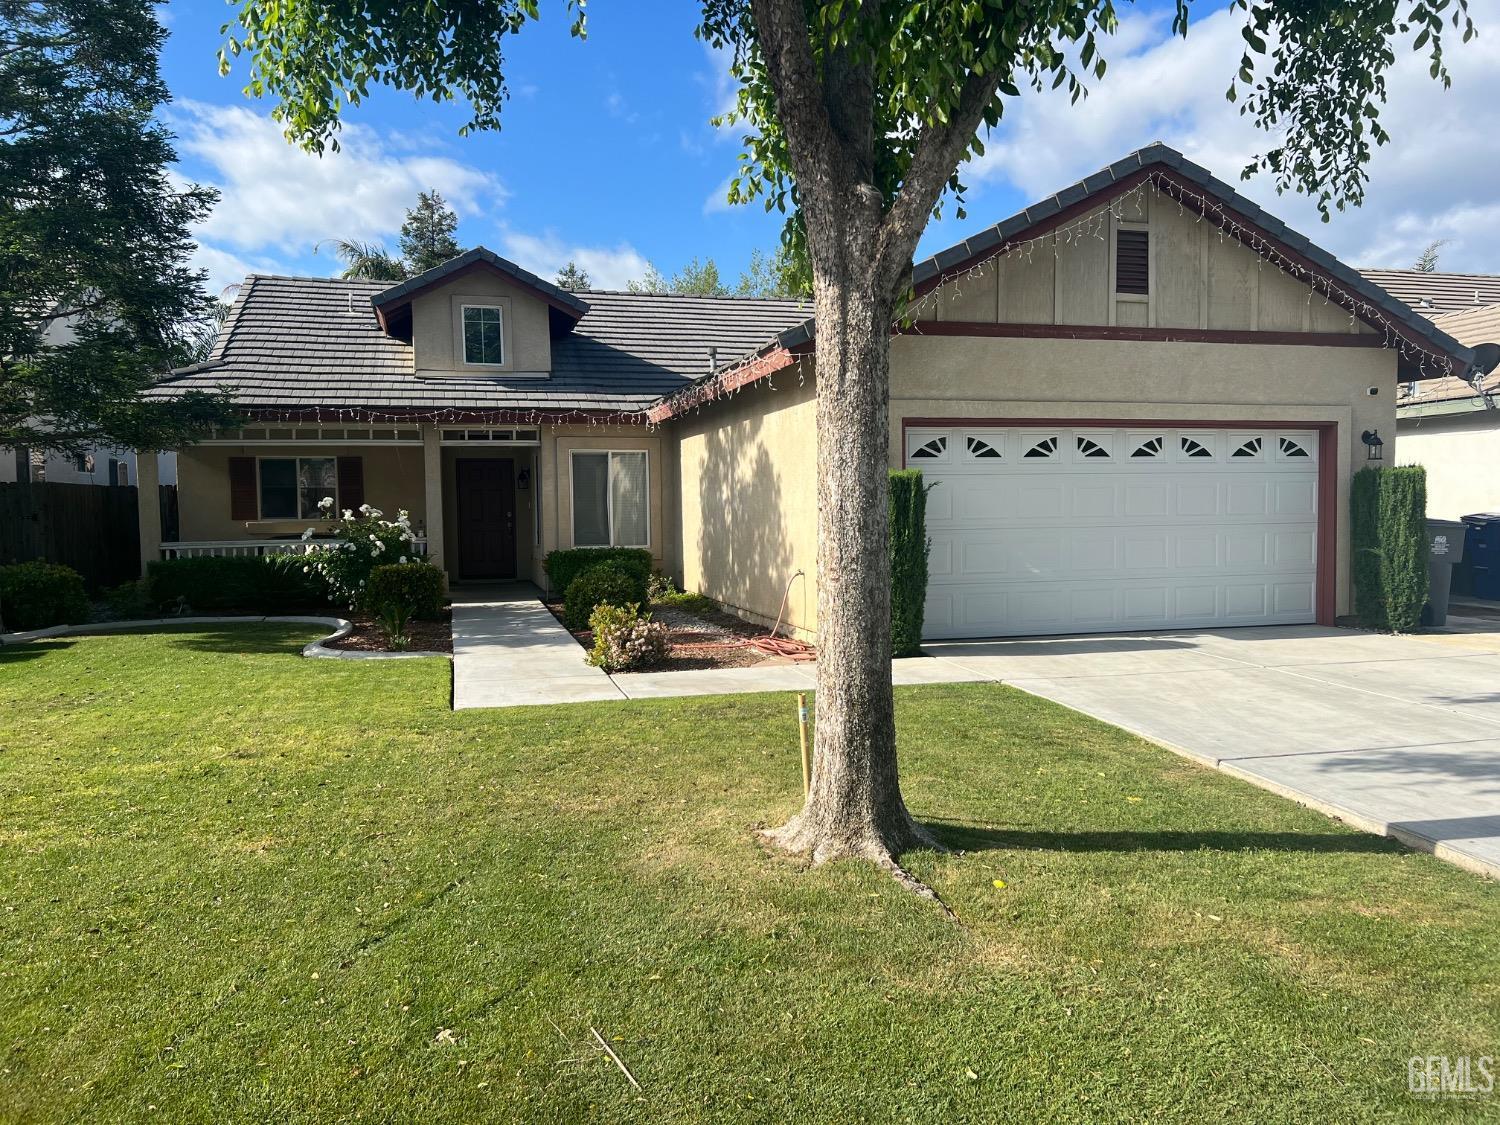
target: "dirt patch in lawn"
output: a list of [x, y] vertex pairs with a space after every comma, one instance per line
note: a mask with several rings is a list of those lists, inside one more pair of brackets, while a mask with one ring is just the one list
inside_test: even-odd
[[[786, 664], [794, 662], [788, 656], [769, 654], [752, 647], [753, 641], [767, 637], [771, 631], [763, 626], [755, 625], [715, 607], [691, 612], [676, 606], [654, 604], [649, 607], [653, 620], [668, 626], [668, 660], [651, 671], [679, 671], [757, 666], [764, 664]], [[593, 634], [587, 630], [569, 632], [588, 651], [593, 648]], [[563, 605], [561, 600], [548, 600], [544, 603], [559, 622], [563, 624]]]
[[[349, 635], [336, 641], [328, 642], [325, 647], [338, 650], [381, 652], [395, 651], [372, 615], [345, 611], [344, 615], [353, 623], [353, 630]], [[409, 641], [407, 651], [451, 653], [453, 651], [451, 625], [451, 610], [445, 609], [440, 618], [431, 620], [413, 620], [408, 624]]]

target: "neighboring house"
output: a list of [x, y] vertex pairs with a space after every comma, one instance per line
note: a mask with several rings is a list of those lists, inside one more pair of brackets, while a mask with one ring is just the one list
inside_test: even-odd
[[[0, 447], [0, 483], [29, 479], [35, 482], [105, 485], [133, 485], [136, 481], [136, 453], [128, 450], [100, 447], [92, 447], [82, 454], [67, 454], [34, 450], [21, 451]], [[158, 479], [160, 484], [176, 484], [176, 453], [169, 452], [158, 455]]]
[[[136, 481], [136, 455], [133, 451], [106, 447], [91, 447], [79, 454], [65, 454], [35, 449], [18, 449], [0, 446], [0, 483], [23, 481], [105, 485], [131, 485]], [[74, 340], [77, 317], [53, 317], [42, 333], [42, 341], [55, 347], [64, 345]], [[158, 457], [158, 476], [161, 484], [176, 483], [176, 454], [168, 452]]]
[[1431, 319], [1444, 332], [1475, 351], [1478, 364], [1470, 379], [1451, 377], [1404, 384], [1397, 396], [1397, 462], [1423, 465], [1427, 472], [1428, 514], [1437, 518], [1457, 519], [1464, 515], [1500, 511], [1500, 397], [1500, 276], [1432, 273], [1406, 271], [1362, 271]]
[[[914, 268], [917, 300], [892, 343], [889, 466], [920, 466], [931, 480], [929, 637], [950, 637], [1333, 621], [1349, 609], [1348, 487], [1369, 456], [1361, 435], [1394, 431], [1397, 383], [1470, 370], [1470, 350], [1171, 149], [1155, 144]], [[153, 389], [155, 397], [227, 385], [250, 421], [179, 456], [180, 544], [159, 547], [151, 507], [141, 513], [146, 554], [273, 549], [314, 521], [319, 498], [408, 510], [453, 582], [543, 578], [541, 558], [554, 547], [644, 545], [676, 580], [756, 620], [810, 633], [816, 620], [816, 328], [798, 302], [563, 291], [480, 248], [395, 287], [352, 281], [251, 277], [241, 289], [210, 360]]]

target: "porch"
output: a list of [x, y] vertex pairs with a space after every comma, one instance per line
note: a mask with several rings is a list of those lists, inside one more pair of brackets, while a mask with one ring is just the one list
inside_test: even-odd
[[[301, 539], [310, 526], [319, 538], [333, 538], [336, 531], [317, 504], [332, 496], [336, 513], [369, 504], [391, 518], [404, 509], [418, 537], [419, 551], [458, 583], [521, 580], [544, 585], [543, 556], [557, 547], [617, 545], [648, 546], [664, 566], [660, 438], [634, 426], [519, 424], [369, 426], [267, 424], [221, 432], [179, 453], [179, 537], [163, 540], [159, 513], [140, 507], [142, 565], [159, 559], [304, 553], [315, 542]], [[142, 468], [142, 491], [154, 483]]]

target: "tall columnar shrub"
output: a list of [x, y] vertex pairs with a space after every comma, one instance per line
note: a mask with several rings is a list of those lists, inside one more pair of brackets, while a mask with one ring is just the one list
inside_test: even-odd
[[892, 583], [891, 608], [892, 652], [897, 657], [917, 655], [920, 651], [928, 578], [928, 561], [930, 546], [925, 523], [926, 499], [930, 485], [924, 483], [920, 469], [891, 470], [889, 495]]
[[1402, 466], [1382, 469], [1380, 496], [1380, 535], [1382, 551], [1381, 582], [1384, 591], [1388, 627], [1397, 632], [1410, 632], [1418, 626], [1429, 590], [1427, 555], [1425, 469], [1420, 466]]
[[1381, 583], [1381, 560], [1379, 526], [1380, 494], [1380, 468], [1368, 467], [1355, 473], [1351, 487], [1351, 541], [1355, 613], [1361, 625], [1373, 629], [1385, 629], [1387, 625], [1385, 599]]
[[1366, 468], [1355, 475], [1351, 493], [1351, 525], [1356, 613], [1362, 626], [1407, 633], [1417, 627], [1428, 594], [1425, 471], [1421, 466]]

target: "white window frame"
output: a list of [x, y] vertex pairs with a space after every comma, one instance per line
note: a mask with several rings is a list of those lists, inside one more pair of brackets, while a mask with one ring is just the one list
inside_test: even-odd
[[[485, 303], [477, 301], [462, 301], [459, 306], [458, 327], [458, 340], [461, 353], [459, 358], [462, 366], [486, 369], [499, 369], [507, 366], [509, 350], [506, 345], [506, 316], [505, 307], [499, 303]], [[499, 361], [470, 361], [467, 353], [466, 312], [471, 309], [495, 311], [499, 320], [501, 354]]]
[[[650, 451], [645, 449], [615, 448], [604, 449], [576, 448], [569, 451], [569, 477], [568, 486], [570, 513], [570, 535], [574, 547], [586, 549], [635, 548], [651, 549], [652, 545], [652, 518], [651, 495], [652, 469]], [[602, 455], [615, 455], [619, 454], [642, 455], [646, 458], [645, 498], [646, 514], [646, 543], [618, 543], [614, 541], [613, 502], [612, 490], [609, 486], [609, 475], [606, 473], [606, 521], [611, 541], [607, 544], [597, 545], [581, 545], [576, 542], [577, 505], [574, 489], [574, 472], [575, 458], [580, 455]]]
[[[296, 479], [300, 481], [300, 462], [304, 460], [330, 460], [334, 462], [334, 484], [333, 488], [334, 508], [335, 513], [341, 511], [338, 484], [338, 457], [334, 455], [294, 455], [289, 456], [279, 455], [256, 456], [256, 484], [257, 520], [262, 522], [282, 520], [303, 522], [320, 516], [304, 516], [297, 514], [290, 516], [265, 516], [263, 508], [262, 463], [267, 460], [285, 461], [290, 460], [296, 463]], [[297, 487], [300, 513], [300, 483]]]

